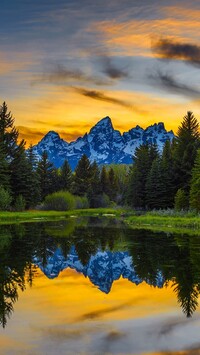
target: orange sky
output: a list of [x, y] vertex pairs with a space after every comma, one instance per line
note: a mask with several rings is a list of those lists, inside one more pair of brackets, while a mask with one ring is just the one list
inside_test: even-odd
[[[115, 128], [123, 132], [139, 124], [144, 128], [153, 123], [163, 121], [168, 130], [173, 129], [175, 133], [183, 117], [189, 109], [193, 111], [196, 117], [200, 117], [199, 85], [200, 67], [200, 45], [199, 41], [200, 21], [200, 6], [198, 1], [162, 1], [154, 0], [150, 2], [143, 0], [139, 3], [131, 0], [124, 0], [123, 5], [119, 0], [109, 2], [85, 0], [84, 4], [78, 0], [68, 2], [61, 0], [57, 3], [37, 0], [33, 3], [28, 3], [24, 0], [14, 1], [11, 6], [10, 0], [3, 3], [2, 12], [3, 21], [0, 27], [0, 93], [1, 101], [6, 101], [15, 119], [15, 123], [20, 132], [20, 137], [25, 139], [28, 143], [37, 143], [48, 130], [55, 130], [67, 141], [73, 140], [87, 132], [97, 121], [106, 116], [110, 116]], [[159, 43], [164, 40], [164, 47]]]

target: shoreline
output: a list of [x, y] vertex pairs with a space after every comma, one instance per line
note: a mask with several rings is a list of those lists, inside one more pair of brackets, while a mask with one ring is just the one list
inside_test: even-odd
[[67, 218], [86, 217], [101, 217], [118, 218], [124, 222], [127, 226], [131, 227], [149, 229], [173, 230], [174, 228], [178, 228], [182, 230], [199, 231], [200, 233], [200, 217], [196, 216], [165, 216], [151, 215], [151, 213], [147, 213], [139, 216], [135, 215], [135, 211], [128, 211], [124, 209], [102, 208], [98, 208], [94, 209], [87, 209], [73, 210], [64, 212], [52, 211], [40, 211], [34, 210], [22, 212], [0, 212], [0, 225], [12, 223], [39, 222], [39, 221], [43, 222], [51, 220], [58, 220]]

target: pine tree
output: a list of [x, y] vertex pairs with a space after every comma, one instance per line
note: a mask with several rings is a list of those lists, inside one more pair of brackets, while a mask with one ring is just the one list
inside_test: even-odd
[[171, 208], [173, 207], [174, 199], [174, 193], [176, 189], [175, 190], [174, 183], [174, 170], [173, 165], [172, 150], [172, 146], [171, 141], [167, 140], [164, 145], [162, 154], [161, 159], [161, 189], [161, 204], [160, 208]]
[[95, 160], [91, 165], [91, 184], [89, 189], [88, 190], [87, 195], [89, 202], [91, 208], [99, 207], [100, 201], [101, 192], [100, 176], [100, 172], [97, 164]]
[[200, 211], [200, 148], [197, 152], [197, 154], [192, 172], [191, 186], [190, 193], [190, 207], [195, 209], [198, 211]]
[[85, 154], [84, 154], [80, 160], [79, 161], [75, 170], [74, 180], [73, 185], [73, 193], [80, 196], [84, 196], [88, 191], [91, 185], [91, 166], [89, 160]]
[[114, 172], [113, 168], [111, 167], [108, 172], [109, 187], [109, 191], [108, 195], [111, 200], [114, 201], [116, 200], [116, 198], [118, 190], [118, 186], [117, 179]]
[[16, 150], [15, 155], [10, 164], [11, 184], [11, 189], [13, 197], [13, 202], [15, 202], [17, 197], [17, 196], [22, 195], [26, 202], [26, 207], [30, 206], [29, 205], [29, 196], [30, 198], [29, 184], [31, 172], [30, 165], [29, 165], [25, 150], [23, 146], [19, 146]]
[[8, 190], [9, 190], [10, 186], [10, 181], [9, 168], [9, 164], [6, 158], [6, 156], [2, 142], [0, 142], [0, 186]]
[[188, 197], [186, 193], [183, 189], [178, 189], [178, 190], [175, 196], [175, 202], [174, 206], [175, 210], [179, 211], [184, 210], [186, 210], [188, 206]]
[[40, 186], [41, 196], [42, 202], [44, 199], [48, 194], [53, 192], [53, 185], [54, 181], [55, 171], [53, 164], [48, 160], [48, 155], [46, 151], [45, 150], [42, 154], [41, 159], [38, 164], [37, 172], [39, 177]]
[[33, 147], [31, 144], [30, 146], [27, 153], [27, 157], [29, 166], [30, 174], [28, 180], [29, 195], [27, 203], [28, 205], [28, 207], [34, 207], [40, 202], [41, 196], [40, 184], [38, 171], [37, 170], [37, 165], [38, 163], [36, 157], [34, 153]]
[[163, 183], [162, 182], [161, 161], [159, 157], [153, 161], [151, 169], [147, 177], [146, 188], [146, 203], [148, 208], [153, 209], [158, 209], [162, 207], [162, 197], [163, 193], [162, 188]]
[[173, 144], [168, 139], [165, 143], [161, 157], [159, 157], [153, 161], [152, 166], [147, 178], [146, 191], [147, 197], [146, 195], [146, 200], [148, 208], [154, 208], [158, 209], [163, 208], [163, 209], [168, 208], [172, 208], [174, 203], [174, 195], [175, 191], [174, 182], [174, 173], [172, 153], [172, 148]]
[[200, 146], [199, 124], [197, 120], [194, 116], [192, 112], [189, 111], [184, 117], [182, 122], [178, 129], [176, 144], [174, 151], [175, 169], [175, 183], [177, 187], [185, 190], [188, 195], [189, 189], [192, 171], [192, 170], [196, 156], [197, 150]]
[[[3, 150], [6, 157], [7, 158], [12, 158], [15, 154], [17, 147], [17, 143], [19, 134], [18, 130], [14, 127], [14, 119], [9, 111], [5, 102], [3, 102], [3, 103], [0, 107], [0, 141], [2, 145]], [[25, 147], [25, 142], [22, 140], [18, 145]]]
[[130, 175], [128, 190], [127, 202], [133, 207], [140, 208], [146, 208], [146, 190], [147, 178], [150, 171], [153, 160], [158, 156], [157, 147], [154, 145], [141, 145], [140, 147], [136, 148], [134, 157], [134, 161], [133, 166], [131, 170]]
[[60, 170], [60, 177], [59, 175], [60, 183], [60, 189], [63, 190], [70, 191], [72, 186], [72, 171], [70, 166], [67, 160], [65, 160]]
[[107, 194], [108, 194], [110, 189], [108, 175], [106, 169], [106, 168], [107, 167], [103, 166], [101, 171], [100, 178], [100, 184], [102, 193]]

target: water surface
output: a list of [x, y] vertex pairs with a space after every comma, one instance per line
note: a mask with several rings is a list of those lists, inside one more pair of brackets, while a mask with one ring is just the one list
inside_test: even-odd
[[200, 317], [198, 304], [200, 288], [200, 236], [190, 234], [154, 232], [140, 229], [129, 229], [114, 219], [104, 218], [89, 218], [79, 219], [75, 218], [56, 222], [9, 225], [0, 227], [0, 354], [146, 354], [200, 354]]

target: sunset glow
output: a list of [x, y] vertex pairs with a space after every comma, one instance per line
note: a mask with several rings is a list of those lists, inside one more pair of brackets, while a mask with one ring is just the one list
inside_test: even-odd
[[[173, 129], [175, 134], [182, 118], [188, 110], [192, 110], [197, 118], [200, 114], [199, 97], [199, 65], [200, 61], [199, 38], [200, 23], [199, 16], [200, 10], [198, 1], [187, 2], [183, 1], [165, 1], [161, 3], [155, 0], [150, 3], [146, 1], [138, 2], [127, 0], [122, 5], [119, 1], [103, 2], [93, 2], [87, 0], [83, 3], [79, 1], [61, 1], [57, 4], [51, 1], [37, 1], [28, 4], [23, 1], [4, 2], [1, 11], [3, 20], [1, 26], [0, 74], [1, 82], [0, 88], [1, 101], [6, 101], [15, 118], [16, 125], [20, 132], [20, 137], [25, 139], [28, 143], [37, 143], [48, 130], [56, 130], [66, 141], [71, 141], [89, 131], [92, 126], [103, 117], [110, 116], [115, 128], [123, 132], [138, 124], [145, 128], [150, 124], [163, 121], [167, 129]], [[170, 46], [170, 54], [166, 55], [166, 48], [163, 44]]]

